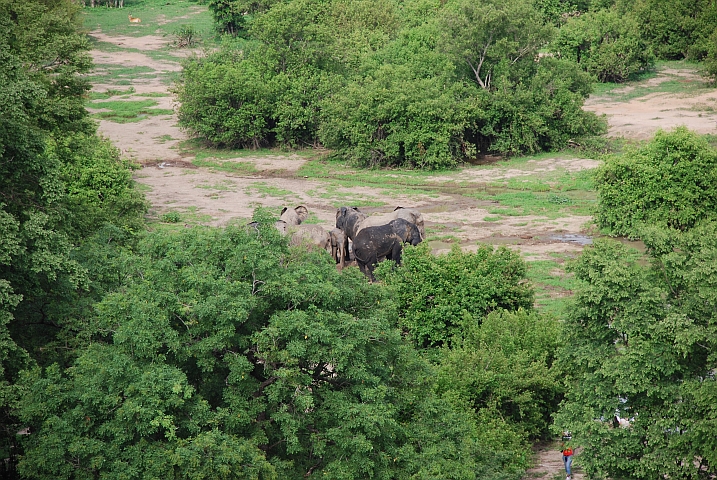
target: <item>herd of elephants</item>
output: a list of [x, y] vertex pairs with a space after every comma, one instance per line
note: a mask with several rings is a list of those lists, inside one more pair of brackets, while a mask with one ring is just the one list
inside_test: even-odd
[[385, 259], [392, 260], [400, 265], [403, 243], [409, 243], [415, 246], [425, 238], [425, 228], [422, 214], [414, 208], [397, 207], [394, 211], [387, 214], [368, 216], [355, 207], [342, 207], [337, 209], [335, 228], [329, 231], [318, 225], [302, 224], [310, 212], [305, 206], [301, 205], [292, 209], [284, 206], [279, 220], [274, 224], [283, 235], [290, 235], [292, 245], [307, 245], [324, 249], [330, 253], [335, 260], [339, 269], [354, 261], [361, 271], [373, 282], [375, 279], [373, 273], [376, 264]]

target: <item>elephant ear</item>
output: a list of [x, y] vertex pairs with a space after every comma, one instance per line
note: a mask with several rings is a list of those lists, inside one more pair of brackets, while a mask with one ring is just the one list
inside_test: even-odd
[[299, 206], [298, 206], [294, 209], [298, 216], [301, 222], [305, 221], [308, 217], [309, 212], [306, 206], [301, 205]]

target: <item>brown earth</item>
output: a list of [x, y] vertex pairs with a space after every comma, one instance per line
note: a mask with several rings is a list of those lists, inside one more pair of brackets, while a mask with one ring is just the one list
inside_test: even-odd
[[[167, 211], [189, 212], [208, 225], [224, 225], [229, 222], [249, 218], [256, 206], [306, 205], [320, 224], [332, 228], [337, 205], [345, 198], [347, 204], [355, 205], [384, 203], [384, 207], [362, 208], [369, 213], [390, 211], [397, 205], [417, 207], [423, 212], [428, 230], [458, 238], [464, 249], [476, 249], [479, 242], [508, 245], [523, 253], [527, 260], [548, 258], [551, 253], [578, 254], [585, 239], [579, 236], [590, 227], [591, 217], [567, 216], [555, 219], [536, 216], [506, 217], [493, 222], [489, 210], [491, 202], [476, 200], [452, 192], [451, 188], [439, 189], [432, 195], [392, 193], [387, 189], [369, 185], [358, 188], [330, 187], [321, 181], [299, 177], [294, 174], [306, 160], [297, 155], [249, 156], [227, 160], [253, 164], [252, 174], [229, 173], [193, 166], [193, 157], [179, 150], [180, 143], [188, 137], [177, 127], [176, 115], [154, 116], [136, 123], [119, 124], [107, 121], [100, 122], [100, 132], [112, 140], [126, 156], [143, 165], [134, 177], [142, 185], [151, 204], [151, 215], [158, 216]], [[606, 97], [590, 97], [584, 108], [607, 116], [610, 136], [641, 140], [650, 138], [657, 129], [685, 125], [698, 133], [717, 134], [717, 89], [693, 95], [654, 93], [624, 102], [615, 102]], [[139, 78], [130, 80], [136, 95], [169, 91], [161, 75], [180, 70], [180, 61], [187, 51], [171, 51], [177, 59], [154, 60], [147, 52], [167, 48], [167, 39], [155, 36], [133, 37], [111, 37], [97, 30], [90, 34], [97, 39], [130, 50], [111, 52], [92, 51], [99, 74], [104, 66], [148, 66], [158, 74], [156, 78]], [[482, 185], [511, 178], [531, 178], [555, 171], [575, 172], [596, 167], [600, 162], [578, 158], [544, 158], [529, 161], [520, 168], [506, 168], [499, 161], [463, 168], [455, 173], [436, 175], [426, 180], [439, 185]], [[535, 466], [526, 473], [525, 479], [541, 478], [551, 480], [565, 478], [560, 452], [552, 445], [535, 447]], [[653, 85], [669, 80], [695, 81], [697, 73], [686, 67], [682, 69], [665, 69], [647, 83]], [[122, 88], [108, 75], [107, 82], [94, 84], [94, 91]], [[172, 96], [155, 98], [159, 103], [158, 108], [174, 108]], [[451, 244], [434, 241], [432, 245], [435, 252], [447, 251]], [[576, 473], [573, 479], [582, 480], [584, 475]]]

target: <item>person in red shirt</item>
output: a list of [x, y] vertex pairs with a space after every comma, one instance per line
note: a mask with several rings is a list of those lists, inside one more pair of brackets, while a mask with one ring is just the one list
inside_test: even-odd
[[574, 452], [571, 446], [566, 444], [571, 440], [571, 436], [569, 432], [564, 432], [563, 437], [563, 442], [561, 446], [562, 457], [566, 472], [567, 475], [566, 480], [571, 480], [572, 478], [571, 465]]

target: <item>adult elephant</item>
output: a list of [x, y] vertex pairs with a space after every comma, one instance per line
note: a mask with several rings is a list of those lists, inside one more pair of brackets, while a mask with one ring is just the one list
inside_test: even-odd
[[319, 225], [315, 225], [302, 225], [288, 226], [286, 230], [291, 236], [290, 245], [294, 246], [301, 245], [305, 245], [311, 247], [317, 247], [326, 251], [331, 254], [332, 253], [331, 236], [324, 228]]
[[423, 216], [417, 209], [398, 206], [390, 213], [369, 216], [362, 220], [358, 226], [357, 234], [363, 228], [388, 224], [390, 221], [401, 218], [417, 226], [422, 239], [425, 239], [425, 229]]
[[283, 207], [280, 216], [280, 221], [284, 221], [288, 225], [299, 225], [308, 218], [308, 211], [307, 207], [300, 205], [292, 209], [287, 207]]
[[336, 221], [335, 226], [344, 232], [344, 244], [343, 248], [346, 253], [346, 258], [349, 259], [349, 240], [353, 241], [359, 229], [360, 224], [367, 218], [365, 214], [359, 211], [358, 207], [340, 207], [336, 213]]
[[422, 238], [416, 225], [404, 219], [400, 218], [391, 221], [385, 225], [367, 227], [360, 230], [353, 241], [353, 252], [360, 270], [368, 277], [371, 282], [376, 281], [373, 272], [380, 259], [384, 258], [395, 261], [400, 266], [403, 243], [409, 243], [415, 246], [421, 242]]

